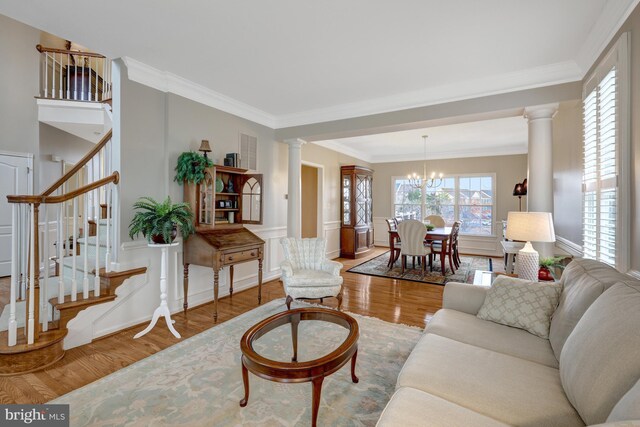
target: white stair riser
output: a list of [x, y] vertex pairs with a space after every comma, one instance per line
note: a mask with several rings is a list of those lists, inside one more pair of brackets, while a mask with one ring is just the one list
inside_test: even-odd
[[[90, 244], [85, 246], [86, 245], [80, 242], [80, 255], [77, 256], [78, 265], [81, 265], [84, 261], [84, 254], [86, 250], [89, 260], [95, 260], [96, 249], [95, 245]], [[100, 246], [100, 262], [103, 266], [106, 254], [106, 246]]]

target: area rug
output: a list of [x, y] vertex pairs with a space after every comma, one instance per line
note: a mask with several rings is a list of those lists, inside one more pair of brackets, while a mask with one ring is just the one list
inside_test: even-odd
[[[280, 298], [221, 324], [51, 402], [70, 404], [71, 426], [311, 426], [311, 383], [293, 384], [280, 384], [261, 379], [250, 373], [250, 393], [248, 405], [241, 409], [238, 402], [243, 396], [239, 342], [245, 331], [260, 320], [285, 309], [284, 300]], [[352, 314], [359, 324], [360, 334], [356, 373], [360, 380], [356, 385], [350, 381], [350, 363], [324, 380], [318, 422], [319, 426], [374, 426], [381, 412], [393, 393], [399, 371], [422, 333], [420, 328], [388, 323], [381, 320]], [[326, 354], [347, 337], [346, 329], [328, 322], [306, 321], [299, 325], [299, 362]], [[262, 355], [283, 360], [290, 358], [291, 338], [289, 325], [285, 325], [266, 334], [255, 342]], [[307, 304], [295, 301], [293, 305], [302, 306]]]
[[[433, 271], [429, 273], [428, 268], [423, 278], [420, 267], [416, 264], [416, 269], [410, 268], [405, 269], [404, 276], [401, 272], [400, 260], [396, 261], [393, 268], [389, 270], [387, 264], [389, 260], [389, 251], [372, 259], [353, 267], [346, 271], [360, 274], [398, 279], [442, 285], [448, 282], [454, 282], [473, 283], [474, 275], [476, 270], [492, 270], [492, 264], [491, 258], [485, 257], [465, 256], [461, 256], [461, 262], [459, 268], [452, 274], [447, 259], [445, 265], [446, 269], [444, 277], [441, 273], [440, 261], [439, 260], [433, 262]], [[412, 268], [412, 261], [408, 258], [407, 266]]]

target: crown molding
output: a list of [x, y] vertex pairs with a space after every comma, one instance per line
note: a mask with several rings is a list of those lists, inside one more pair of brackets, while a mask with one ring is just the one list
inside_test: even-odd
[[[457, 150], [434, 152], [428, 154], [427, 161], [436, 160], [475, 157], [486, 157], [527, 154], [528, 150], [526, 142], [521, 144], [516, 143], [512, 145], [503, 147], [485, 147], [473, 150]], [[323, 147], [355, 158], [372, 164], [379, 163], [387, 163], [413, 161], [423, 161], [423, 157], [417, 157], [417, 154], [395, 154], [374, 155], [351, 148], [340, 142], [335, 140], [325, 140], [312, 143]]]
[[345, 145], [334, 140], [322, 140], [324, 141], [312, 142], [310, 143], [335, 151], [355, 158], [372, 164], [372, 156], [367, 153], [362, 152], [345, 146]]
[[640, 2], [640, 0], [621, 0], [606, 2], [604, 7], [596, 22], [579, 51], [576, 60], [577, 64], [582, 69], [582, 79], [599, 57], [629, 16]]
[[128, 79], [163, 92], [169, 92], [240, 117], [268, 127], [274, 129], [276, 124], [276, 117], [261, 110], [214, 91], [208, 88], [166, 71], [162, 71], [143, 63], [128, 57], [122, 57], [127, 69]]
[[582, 71], [575, 61], [567, 61], [539, 67], [496, 75], [449, 84], [427, 88], [417, 91], [410, 92], [358, 102], [278, 116], [276, 123], [278, 129], [283, 128], [344, 119], [445, 103], [488, 96], [577, 81], [582, 80]]
[[[528, 150], [526, 144], [492, 148], [486, 147], [470, 150], [454, 150], [443, 152], [433, 152], [428, 155], [427, 161], [449, 159], [477, 157], [487, 157], [511, 155], [527, 154]], [[425, 159], [416, 157], [416, 154], [405, 154], [393, 155], [386, 154], [384, 155], [376, 155], [370, 156], [369, 163], [384, 163], [414, 161], [422, 161]]]

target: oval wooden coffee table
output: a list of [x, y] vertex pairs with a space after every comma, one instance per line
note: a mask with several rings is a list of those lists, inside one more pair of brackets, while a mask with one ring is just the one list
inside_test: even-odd
[[[249, 387], [248, 370], [263, 379], [284, 383], [291, 383], [312, 382], [312, 425], [316, 427], [322, 384], [325, 377], [337, 371], [351, 359], [351, 377], [354, 384], [359, 381], [355, 373], [355, 368], [358, 348], [359, 328], [355, 319], [347, 314], [335, 310], [316, 307], [295, 309], [282, 312], [265, 319], [252, 327], [244, 334], [241, 340], [242, 362], [242, 374], [245, 392], [244, 398], [240, 402], [241, 408], [247, 405], [249, 394]], [[346, 328], [350, 333], [341, 345], [327, 355], [313, 360], [302, 362], [297, 361], [298, 351], [298, 326], [300, 321], [315, 320], [330, 322]], [[283, 362], [271, 360], [260, 355], [253, 348], [254, 341], [270, 331], [287, 323], [291, 324], [293, 354], [291, 362]]]

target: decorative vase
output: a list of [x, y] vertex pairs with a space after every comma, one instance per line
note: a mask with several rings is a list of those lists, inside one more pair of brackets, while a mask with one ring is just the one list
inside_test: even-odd
[[169, 242], [165, 242], [164, 236], [161, 234], [152, 235], [151, 239], [152, 239], [153, 243], [158, 244], [169, 244], [173, 242], [177, 235], [177, 227], [174, 226], [171, 233], [171, 239]]
[[538, 273], [538, 280], [541, 281], [552, 281], [555, 279], [554, 278], [550, 271], [547, 267], [541, 266]]

